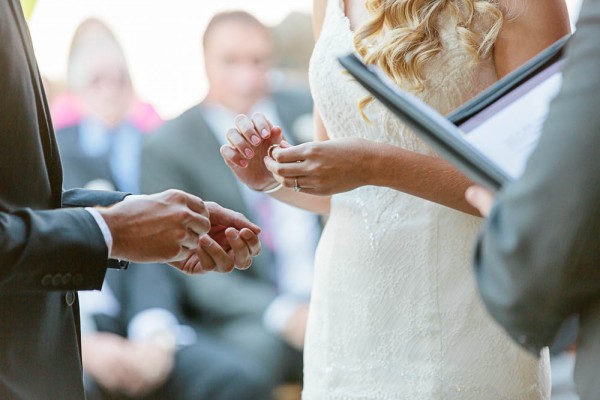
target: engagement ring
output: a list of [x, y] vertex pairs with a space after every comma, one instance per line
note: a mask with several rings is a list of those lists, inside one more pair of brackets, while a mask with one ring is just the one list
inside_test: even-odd
[[298, 181], [298, 177], [295, 177], [295, 184], [294, 189], [293, 187], [294, 192], [300, 192], [302, 188], [299, 186]]
[[272, 154], [275, 148], [281, 147], [277, 144], [273, 144], [268, 148], [267, 153], [267, 154], [269, 157], [274, 159], [273, 155]]

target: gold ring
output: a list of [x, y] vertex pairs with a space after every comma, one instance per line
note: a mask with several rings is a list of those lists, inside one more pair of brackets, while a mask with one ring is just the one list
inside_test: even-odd
[[274, 159], [273, 155], [272, 154], [275, 148], [281, 147], [277, 144], [273, 144], [268, 148], [267, 153], [267, 154], [269, 157]]

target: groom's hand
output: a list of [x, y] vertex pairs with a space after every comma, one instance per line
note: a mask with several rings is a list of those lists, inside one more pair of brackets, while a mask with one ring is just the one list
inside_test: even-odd
[[137, 262], [163, 262], [189, 273], [199, 273], [215, 270], [222, 272], [230, 272], [233, 268], [244, 269], [252, 264], [252, 258], [260, 252], [260, 243], [258, 239], [260, 228], [251, 222], [241, 214], [224, 208], [215, 203], [203, 201], [197, 197], [178, 190], [170, 190], [157, 194], [145, 196], [128, 196], [121, 202], [107, 208], [98, 209], [108, 226], [113, 238], [111, 257]]
[[208, 209], [203, 201], [197, 197], [178, 190], [169, 190], [164, 192], [151, 195], [142, 195], [128, 196], [121, 202], [107, 208], [98, 208], [110, 231], [113, 239], [111, 257], [136, 262], [170, 262], [186, 259], [197, 248], [199, 237], [209, 232], [211, 226]]

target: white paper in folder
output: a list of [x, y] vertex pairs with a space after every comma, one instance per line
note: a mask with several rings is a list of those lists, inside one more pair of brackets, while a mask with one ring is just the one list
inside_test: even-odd
[[464, 139], [506, 172], [513, 179], [520, 177], [524, 170], [527, 160], [537, 145], [543, 126], [548, 114], [550, 104], [560, 89], [562, 78], [562, 69], [564, 65], [564, 59], [548, 68], [511, 92], [458, 127], [465, 133]]

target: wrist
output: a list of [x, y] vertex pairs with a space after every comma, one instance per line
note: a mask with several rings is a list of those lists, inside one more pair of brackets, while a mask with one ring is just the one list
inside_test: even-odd
[[359, 164], [362, 168], [358, 168], [358, 179], [361, 186], [373, 185], [378, 186], [382, 186], [382, 177], [386, 169], [395, 167], [392, 165], [388, 165], [384, 157], [384, 145], [380, 143], [368, 140], [361, 139], [360, 151], [358, 153]]

